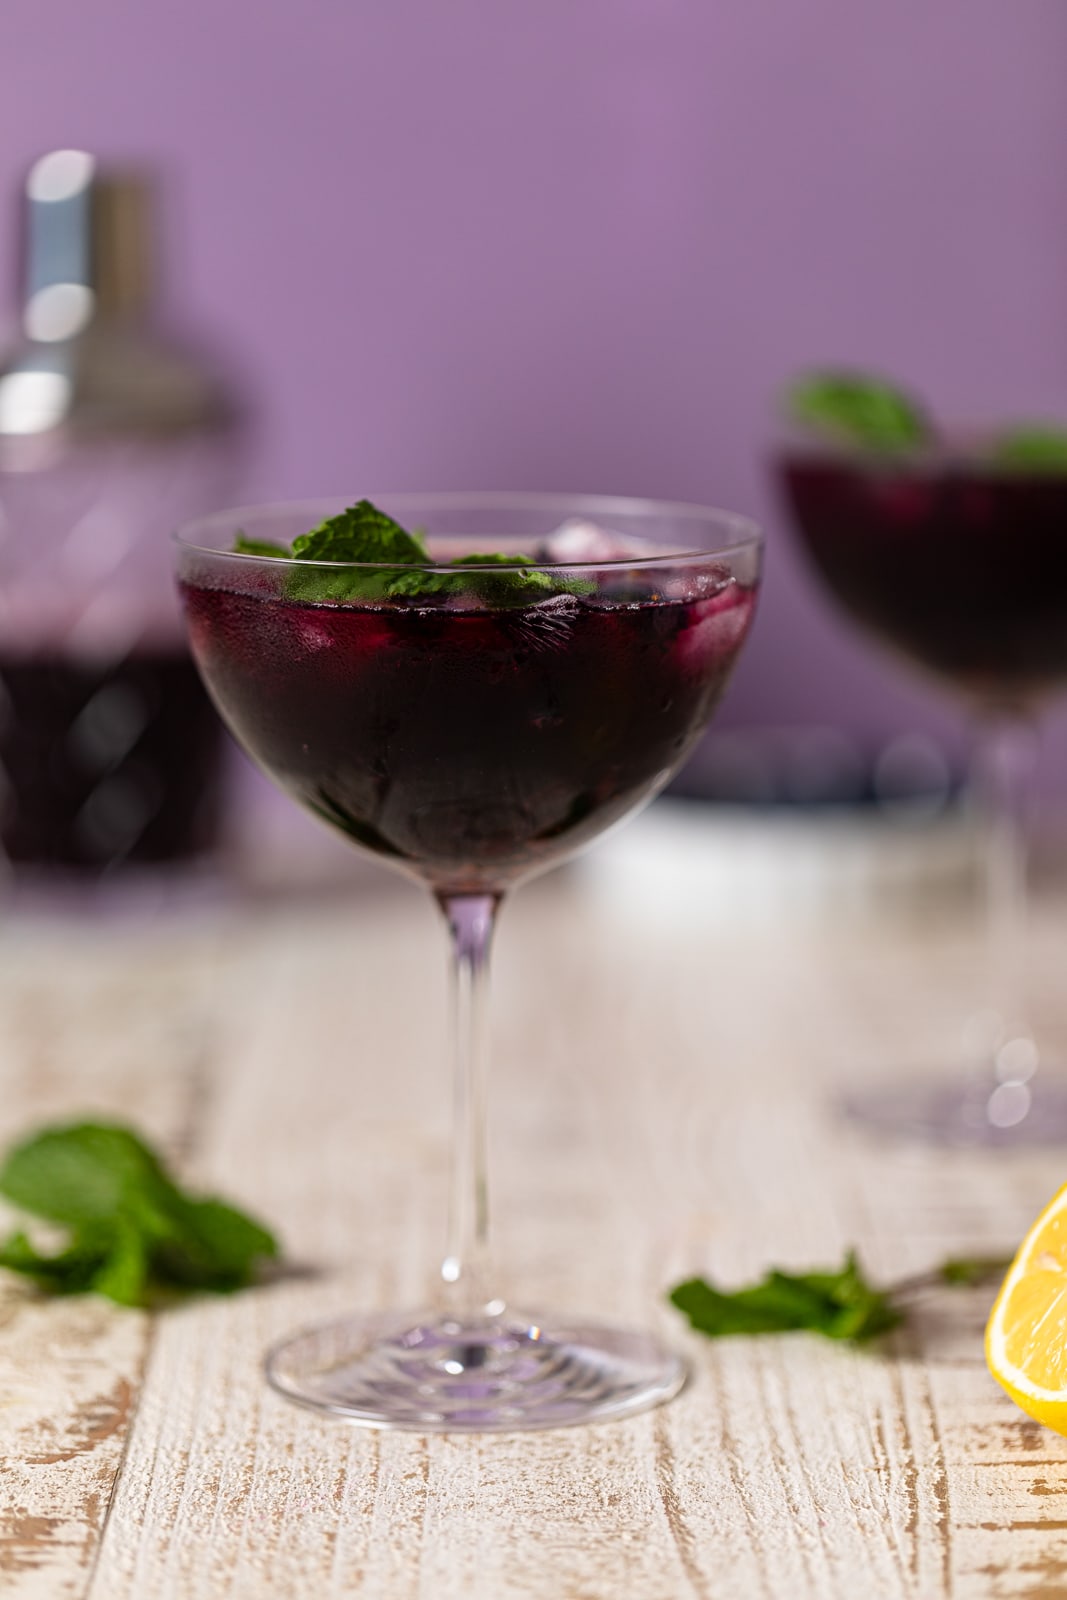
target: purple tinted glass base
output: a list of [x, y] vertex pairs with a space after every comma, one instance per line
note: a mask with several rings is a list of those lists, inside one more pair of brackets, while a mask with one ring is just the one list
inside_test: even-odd
[[987, 1080], [916, 1081], [849, 1093], [841, 1098], [841, 1108], [849, 1120], [880, 1136], [919, 1143], [963, 1147], [1015, 1147], [1067, 1144], [1067, 1079], [1043, 1065], [1039, 1078], [1028, 1082], [994, 1084]]
[[515, 1313], [467, 1324], [438, 1315], [413, 1313], [345, 1319], [308, 1330], [277, 1344], [267, 1357], [267, 1377], [277, 1392], [298, 1403], [364, 1426], [425, 1432], [503, 1432], [537, 1430], [629, 1415], [673, 1397], [685, 1381], [685, 1367], [680, 1358], [644, 1333], [596, 1324], [547, 1328], [539, 1321]]

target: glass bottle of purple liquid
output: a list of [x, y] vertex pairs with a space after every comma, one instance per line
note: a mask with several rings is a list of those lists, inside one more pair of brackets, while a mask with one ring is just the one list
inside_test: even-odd
[[36, 161], [25, 180], [22, 329], [0, 360], [0, 856], [24, 882], [81, 886], [189, 863], [209, 852], [215, 840], [223, 748], [212, 709], [188, 653], [170, 578], [168, 536], [175, 523], [233, 493], [239, 450], [237, 415], [227, 387], [200, 353], [158, 331], [153, 313], [152, 180], [142, 171], [104, 169], [85, 151], [58, 149]]

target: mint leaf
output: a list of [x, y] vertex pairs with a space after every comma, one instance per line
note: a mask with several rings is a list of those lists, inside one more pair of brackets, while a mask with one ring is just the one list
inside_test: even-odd
[[990, 1282], [999, 1283], [1010, 1268], [1013, 1256], [999, 1256], [964, 1258], [951, 1258], [942, 1263], [936, 1271], [937, 1278], [943, 1283], [954, 1286], [970, 1287]]
[[998, 465], [1037, 474], [1067, 474], [1067, 431], [1054, 425], [1036, 424], [1005, 431], [993, 441], [992, 458]]
[[523, 554], [479, 553], [460, 558], [451, 565], [477, 567], [483, 569], [467, 575], [452, 574], [456, 592], [474, 593], [487, 604], [496, 605], [531, 604], [558, 594], [570, 594], [578, 596], [595, 592], [596, 584], [590, 581], [535, 567], [531, 558]]
[[85, 1123], [45, 1129], [11, 1149], [0, 1168], [0, 1193], [26, 1212], [67, 1229], [67, 1244], [51, 1255], [38, 1250], [21, 1230], [0, 1243], [0, 1265], [30, 1278], [42, 1288], [57, 1293], [98, 1292], [124, 1305], [146, 1305], [167, 1291], [199, 1289], [225, 1291], [250, 1282], [260, 1261], [277, 1255], [277, 1241], [259, 1223], [220, 1200], [189, 1195], [179, 1188], [153, 1151], [132, 1130], [117, 1124]]
[[292, 553], [289, 547], [279, 543], [247, 537], [243, 532], [239, 531], [235, 539], [232, 553], [263, 557], [289, 559]]
[[890, 1292], [875, 1289], [867, 1282], [854, 1251], [849, 1251], [843, 1266], [835, 1272], [810, 1272], [800, 1279], [813, 1294], [824, 1297], [826, 1307], [824, 1325], [818, 1330], [833, 1338], [861, 1342], [888, 1331], [902, 1320], [902, 1312], [895, 1306]]
[[418, 573], [404, 574], [401, 568], [348, 567], [331, 564], [324, 560], [320, 567], [296, 566], [286, 576], [286, 595], [295, 600], [313, 603], [372, 602], [385, 600], [398, 593], [423, 593]]
[[811, 1312], [810, 1304], [806, 1300], [802, 1310], [797, 1303], [797, 1297], [782, 1292], [779, 1286], [768, 1280], [746, 1289], [725, 1294], [703, 1279], [695, 1278], [677, 1285], [670, 1293], [670, 1301], [688, 1317], [694, 1328], [712, 1337], [785, 1331], [808, 1325]]
[[318, 572], [305, 566], [294, 568], [288, 579], [288, 592], [294, 598], [314, 601], [373, 600], [388, 598], [395, 582], [404, 580], [403, 566], [431, 562], [423, 538], [410, 533], [365, 498], [293, 541], [292, 556], [303, 562], [358, 563], [376, 566], [377, 570], [360, 571], [358, 567], [347, 566]]
[[905, 393], [883, 380], [846, 372], [823, 372], [803, 376], [791, 384], [785, 395], [786, 411], [794, 421], [816, 432], [872, 450], [891, 453], [920, 446], [931, 441], [932, 429], [920, 406]]
[[10, 1150], [0, 1168], [0, 1193], [21, 1209], [56, 1223], [83, 1226], [113, 1219], [129, 1201], [155, 1195], [170, 1185], [156, 1156], [133, 1132], [119, 1125], [89, 1123], [45, 1129]]
[[151, 1272], [150, 1249], [148, 1242], [131, 1217], [117, 1222], [106, 1254], [93, 1274], [88, 1289], [122, 1305], [134, 1307], [148, 1304]]
[[1011, 1263], [1011, 1257], [949, 1258], [934, 1269], [899, 1281], [885, 1289], [877, 1289], [866, 1280], [854, 1251], [849, 1251], [840, 1269], [793, 1274], [771, 1269], [759, 1283], [728, 1293], [698, 1277], [683, 1282], [670, 1291], [669, 1300], [688, 1318], [693, 1329], [711, 1337], [806, 1330], [834, 1339], [861, 1344], [892, 1329], [905, 1319], [905, 1303], [925, 1292], [945, 1286], [968, 1287], [1000, 1282]]
[[888, 1292], [874, 1289], [864, 1278], [854, 1253], [850, 1251], [839, 1270], [796, 1274], [772, 1270], [757, 1284], [727, 1293], [697, 1277], [673, 1288], [669, 1301], [686, 1315], [694, 1329], [710, 1337], [805, 1330], [833, 1339], [859, 1343], [872, 1339], [897, 1325], [903, 1317]]
[[220, 1200], [206, 1198], [184, 1202], [181, 1231], [160, 1244], [158, 1258], [169, 1282], [194, 1287], [224, 1289], [240, 1287], [247, 1280], [248, 1264], [260, 1258], [269, 1258], [277, 1254], [273, 1236], [254, 1220]]
[[94, 1277], [107, 1260], [108, 1248], [105, 1242], [90, 1235], [82, 1235], [78, 1241], [53, 1254], [39, 1252], [23, 1231], [17, 1231], [0, 1243], [0, 1266], [28, 1277], [44, 1291], [59, 1294], [86, 1292], [91, 1288]]
[[407, 532], [397, 522], [365, 499], [319, 524], [308, 533], [295, 538], [292, 548], [293, 556], [303, 560], [400, 564], [429, 562], [430, 558], [422, 537]]

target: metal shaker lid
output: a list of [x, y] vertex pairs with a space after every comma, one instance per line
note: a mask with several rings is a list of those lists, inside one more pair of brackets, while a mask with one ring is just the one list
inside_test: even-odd
[[150, 172], [103, 167], [88, 151], [57, 150], [40, 157], [28, 171], [23, 194], [24, 241], [21, 338], [0, 362], [0, 439], [55, 434], [171, 434], [230, 421], [234, 410], [214, 371], [201, 357], [155, 332], [149, 319], [155, 273], [153, 216], [156, 184]]

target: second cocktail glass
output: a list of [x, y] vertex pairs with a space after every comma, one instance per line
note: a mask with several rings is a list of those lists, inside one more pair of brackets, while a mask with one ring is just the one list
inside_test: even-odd
[[976, 441], [967, 448], [941, 444], [895, 455], [840, 447], [793, 447], [779, 458], [779, 477], [800, 539], [826, 588], [854, 620], [969, 708], [976, 733], [973, 777], [987, 816], [986, 861], [990, 957], [985, 1058], [974, 1072], [946, 1082], [897, 1083], [847, 1100], [851, 1115], [886, 1132], [959, 1144], [1058, 1142], [1067, 1137], [1067, 1081], [1039, 1066], [1038, 1051], [1026, 1016], [1024, 935], [1025, 867], [1023, 812], [1035, 755], [1035, 720], [1050, 700], [1067, 691], [1067, 474], [999, 463]]
[[[633, 1412], [675, 1393], [684, 1378], [680, 1359], [645, 1333], [511, 1310], [500, 1300], [488, 1252], [485, 1047], [488, 958], [497, 908], [508, 890], [561, 861], [658, 792], [680, 766], [708, 722], [751, 624], [759, 575], [760, 535], [745, 519], [703, 508], [616, 500], [485, 494], [384, 497], [381, 509], [424, 535], [434, 566], [405, 568], [401, 583], [389, 564], [296, 562], [269, 554], [342, 508], [320, 505], [270, 507], [216, 515], [185, 528], [178, 543], [178, 572], [194, 657], [219, 710], [242, 745], [280, 787], [363, 849], [428, 887], [442, 910], [451, 939], [455, 1030], [455, 1135], [447, 1244], [433, 1305], [428, 1311], [356, 1316], [296, 1335], [272, 1351], [267, 1370], [274, 1386], [295, 1401], [368, 1425], [426, 1430], [497, 1431], [547, 1427]], [[528, 576], [517, 583], [501, 558], [509, 553]]]

